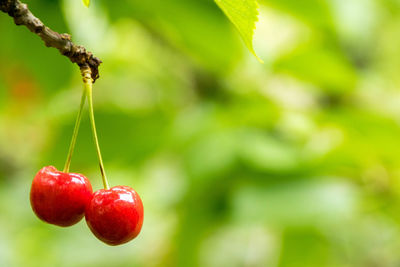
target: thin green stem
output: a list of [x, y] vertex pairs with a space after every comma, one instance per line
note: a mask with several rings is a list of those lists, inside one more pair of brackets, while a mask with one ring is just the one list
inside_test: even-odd
[[64, 172], [68, 173], [69, 171], [71, 161], [75, 146], [77, 137], [79, 130], [83, 109], [86, 99], [86, 90], [84, 89], [82, 93], [82, 95], [79, 109], [74, 128], [72, 138], [70, 143], [69, 150], [66, 161], [64, 167], [63, 172]]
[[92, 131], [94, 141], [96, 148], [98, 158], [99, 162], [100, 171], [102, 176], [103, 185], [105, 189], [109, 189], [108, 181], [107, 180], [103, 162], [99, 144], [98, 139], [95, 123], [93, 104], [92, 93], [92, 79], [90, 75], [90, 70], [89, 68], [87, 72], [83, 71], [82, 72], [84, 75], [84, 84], [88, 100], [89, 108], [89, 112]]

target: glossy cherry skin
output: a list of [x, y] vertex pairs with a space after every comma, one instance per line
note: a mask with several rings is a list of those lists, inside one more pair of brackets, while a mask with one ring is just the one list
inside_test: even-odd
[[30, 200], [32, 208], [36, 215], [42, 220], [48, 223], [64, 227], [73, 225], [78, 222], [83, 218], [85, 209], [92, 197], [93, 193], [92, 187], [88, 179], [84, 175], [73, 173], [66, 173], [59, 171], [54, 166], [48, 166], [42, 168], [36, 175], [33, 180], [30, 193]]
[[143, 209], [143, 205], [141, 199], [135, 190], [127, 186], [116, 186], [106, 190], [107, 189], [102, 189], [95, 192], [90, 203], [86, 208], [85, 215], [86, 221], [93, 234], [99, 239], [109, 245], [119, 245], [128, 242], [137, 236], [140, 232], [142, 227], [144, 214]]

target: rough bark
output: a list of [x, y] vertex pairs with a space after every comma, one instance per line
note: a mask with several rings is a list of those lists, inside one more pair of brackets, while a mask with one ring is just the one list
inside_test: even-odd
[[28, 8], [27, 4], [22, 3], [18, 0], [0, 0], [0, 10], [6, 13], [13, 18], [16, 25], [24, 25], [33, 33], [39, 36], [44, 42], [47, 47], [53, 47], [59, 50], [61, 54], [69, 58], [72, 62], [77, 64], [80, 68], [88, 66], [91, 70], [91, 75], [94, 83], [99, 76], [98, 68], [101, 63], [101, 60], [88, 51], [82, 46], [74, 44], [71, 40], [71, 36], [65, 33], [61, 34], [52, 30], [41, 22], [38, 18], [34, 16]]

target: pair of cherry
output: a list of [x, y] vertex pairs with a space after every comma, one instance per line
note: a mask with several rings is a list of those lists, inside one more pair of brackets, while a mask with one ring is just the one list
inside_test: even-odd
[[143, 221], [143, 207], [142, 202], [138, 194], [131, 188], [127, 186], [116, 186], [109, 189], [100, 189], [93, 194], [91, 183], [84, 175], [75, 173], [67, 173], [59, 171], [54, 166], [48, 166], [41, 169], [36, 175], [33, 180], [30, 195], [31, 206], [36, 215], [42, 220], [48, 223], [64, 227], [73, 225], [80, 221], [84, 216], [89, 227], [95, 236], [104, 242], [110, 245], [117, 245], [125, 243], [131, 240], [137, 236], [141, 229]]
[[[117, 186], [109, 188], [105, 173], [98, 142], [94, 119], [92, 97], [92, 82], [89, 68], [82, 68], [82, 74], [85, 87], [83, 92], [80, 109], [78, 114], [70, 147], [66, 163], [63, 171], [58, 171], [55, 167], [51, 166], [43, 167], [36, 175], [33, 180], [30, 193], [30, 199], [32, 208], [36, 215], [42, 220], [48, 223], [64, 227], [73, 225], [80, 221], [84, 216], [89, 227], [94, 235], [99, 239], [109, 245], [117, 245], [125, 243], [136, 237], [140, 232], [143, 222], [143, 204], [138, 194], [131, 188], [127, 186]], [[93, 193], [92, 187], [90, 182], [83, 174], [69, 173], [69, 167], [79, 128], [82, 112], [82, 110], [87, 96], [88, 99], [90, 116], [94, 140], [96, 145], [100, 168], [103, 180], [104, 188]]]

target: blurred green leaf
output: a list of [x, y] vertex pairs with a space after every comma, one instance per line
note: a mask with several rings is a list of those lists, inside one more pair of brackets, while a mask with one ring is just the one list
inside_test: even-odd
[[313, 27], [325, 29], [331, 29], [334, 27], [331, 12], [331, 7], [327, 0], [304, 0], [300, 1], [286, 0], [261, 0], [261, 3], [274, 8], [284, 11], [305, 22], [310, 26]]
[[240, 157], [245, 163], [253, 168], [261, 171], [276, 172], [285, 172], [290, 171], [299, 166], [300, 162], [299, 154], [295, 147], [291, 146], [287, 143], [272, 137], [267, 132], [247, 130], [242, 133], [241, 139], [240, 137], [241, 142], [238, 142]]
[[344, 92], [354, 90], [355, 84], [356, 86], [357, 76], [354, 67], [344, 53], [334, 45], [327, 46], [326, 44], [321, 44], [316, 40], [309, 43], [301, 45], [292, 51], [281, 57], [272, 65], [276, 71], [286, 73], [301, 80], [309, 82], [323, 90], [334, 92]]
[[[288, 227], [309, 226], [322, 223], [328, 225], [342, 223], [350, 218], [358, 206], [358, 200], [359, 196], [357, 190], [348, 182], [344, 179], [327, 177], [318, 177], [301, 180], [297, 178], [294, 182], [288, 182], [280, 181], [278, 184], [267, 187], [262, 187], [255, 185], [251, 186], [244, 184], [237, 188], [237, 193], [233, 195], [232, 201], [233, 209], [233, 216], [239, 220], [257, 222], [267, 222], [273, 225], [278, 225], [282, 227]], [[261, 204], [255, 206], [254, 203]]]
[[[237, 65], [241, 58], [243, 53], [241, 48], [240, 37], [231, 29], [229, 21], [225, 18], [223, 14], [217, 9], [212, 1], [202, 1], [168, 0], [170, 1], [156, 0], [142, 1], [136, 0], [121, 2], [115, 2], [102, 0], [113, 20], [120, 20], [122, 16], [137, 20], [152, 34], [156, 37], [157, 42], [161, 42], [165, 45], [170, 46], [183, 55], [185, 60], [192, 64], [197, 69], [219, 74], [228, 72]], [[133, 46], [132, 51], [137, 48]]]
[[89, 7], [90, 3], [90, 0], [82, 0], [85, 6], [88, 7]]
[[239, 32], [243, 39], [246, 45], [251, 52], [261, 63], [263, 62], [256, 54], [253, 47], [253, 39], [254, 31], [256, 27], [256, 23], [258, 20], [258, 4], [256, 0], [214, 0], [217, 4], [235, 26]]

